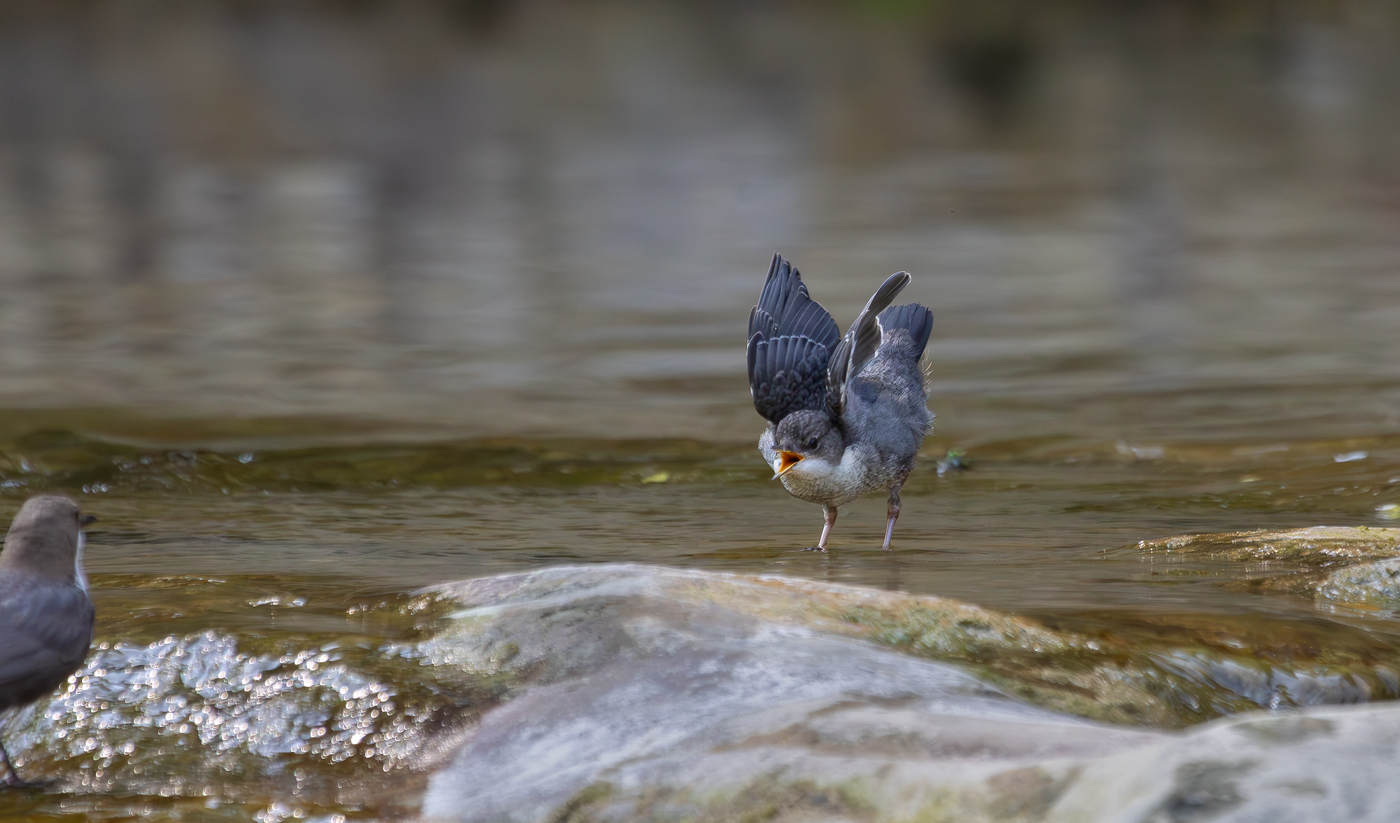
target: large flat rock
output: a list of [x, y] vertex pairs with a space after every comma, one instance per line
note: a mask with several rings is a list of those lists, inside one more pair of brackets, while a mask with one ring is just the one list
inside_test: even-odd
[[1094, 678], [1110, 681], [1092, 640], [952, 601], [812, 582], [626, 565], [558, 568], [443, 586], [440, 593], [462, 604], [440, 632], [414, 650], [424, 661], [468, 677], [497, 676], [516, 684], [517, 696], [487, 713], [447, 766], [432, 776], [423, 804], [424, 819], [459, 821], [670, 820], [1173, 821], [1394, 821], [1400, 798], [1393, 776], [1400, 767], [1400, 711], [1385, 704], [1242, 715], [1178, 733], [1106, 724], [1069, 716], [1020, 700], [1021, 692], [932, 657], [964, 661], [999, 650], [1015, 655], [1086, 658], [1084, 687], [1064, 680], [1034, 697], [1080, 687], [1083, 700], [1113, 699], [1137, 686], [1110, 683], [1095, 693]]

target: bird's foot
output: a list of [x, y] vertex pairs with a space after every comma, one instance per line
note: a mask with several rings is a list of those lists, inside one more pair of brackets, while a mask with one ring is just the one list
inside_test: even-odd
[[817, 546], [815, 547], [808, 547], [802, 550], [806, 552], [817, 552], [826, 553], [827, 549], [824, 547]]

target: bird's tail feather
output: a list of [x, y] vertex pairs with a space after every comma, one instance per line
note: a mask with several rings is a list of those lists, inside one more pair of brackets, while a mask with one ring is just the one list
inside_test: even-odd
[[921, 357], [930, 337], [933, 321], [933, 314], [927, 307], [916, 303], [889, 307], [879, 314], [880, 327], [884, 330], [904, 329], [909, 333], [915, 347], [917, 357]]

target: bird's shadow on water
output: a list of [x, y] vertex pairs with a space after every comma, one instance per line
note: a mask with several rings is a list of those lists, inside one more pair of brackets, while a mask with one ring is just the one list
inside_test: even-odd
[[[790, 550], [790, 553], [802, 558], [811, 557], [814, 561], [811, 572], [820, 571], [820, 578], [836, 583], [853, 584], [848, 571], [858, 565], [868, 570], [879, 569], [879, 582], [872, 584], [889, 591], [904, 591], [904, 565], [897, 550], [879, 550], [874, 560], [867, 560], [868, 552], [844, 552], [839, 549], [810, 547]], [[861, 558], [860, 562], [853, 558], [857, 553]], [[874, 580], [876, 575], [868, 575], [869, 579]]]

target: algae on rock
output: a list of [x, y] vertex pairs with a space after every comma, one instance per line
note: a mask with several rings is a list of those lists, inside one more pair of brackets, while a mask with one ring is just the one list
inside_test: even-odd
[[[425, 660], [464, 662], [516, 680], [517, 697], [489, 711], [450, 764], [432, 776], [423, 807], [424, 819], [456, 821], [656, 821], [821, 820], [952, 823], [1154, 823], [1167, 820], [1390, 821], [1400, 799], [1392, 774], [1400, 767], [1400, 707], [1314, 707], [1291, 713], [1245, 713], [1182, 733], [1111, 726], [1061, 715], [1011, 698], [1024, 695], [1043, 706], [1171, 723], [1252, 706], [1283, 693], [1299, 703], [1368, 697], [1367, 686], [1336, 672], [1285, 671], [1248, 656], [1207, 658], [1194, 649], [1136, 649], [953, 601], [805, 581], [625, 565], [557, 568], [437, 588], [463, 607], [420, 647]], [[980, 678], [930, 658], [957, 660]], [[507, 643], [513, 654], [491, 656]]]

